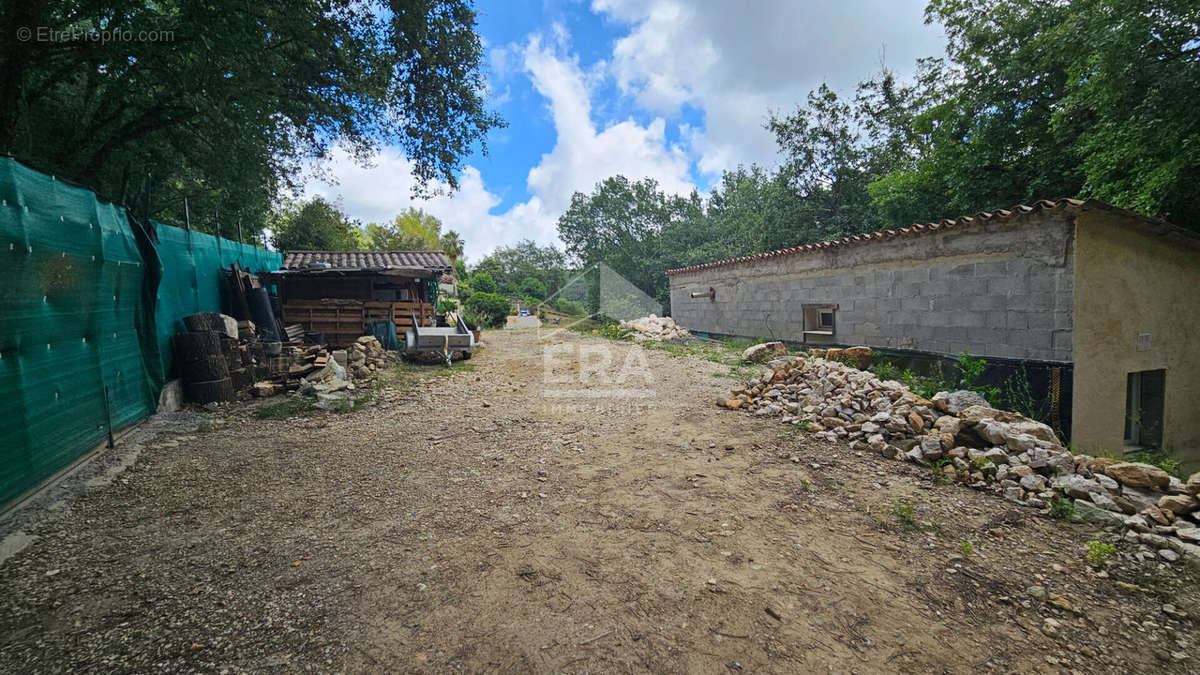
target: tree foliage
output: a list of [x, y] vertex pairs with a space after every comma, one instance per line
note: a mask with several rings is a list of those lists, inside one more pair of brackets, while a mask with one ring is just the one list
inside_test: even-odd
[[470, 284], [472, 289], [477, 292], [491, 294], [496, 292], [497, 286], [491, 274], [487, 272], [475, 272], [470, 279]]
[[[438, 179], [454, 187], [461, 161], [500, 120], [484, 108], [480, 45], [471, 0], [327, 0], [322, 2], [205, 0], [81, 0], [77, 2], [5, 2], [0, 5], [0, 23], [8, 34], [0, 47], [0, 149], [43, 171], [89, 185], [105, 198], [125, 202], [157, 217], [182, 221], [182, 196], [189, 195], [194, 226], [209, 229], [221, 219], [228, 234], [242, 220], [245, 232], [256, 233], [264, 223], [270, 204], [285, 188], [295, 187], [303, 166], [340, 143], [361, 157], [383, 144], [400, 146], [411, 161], [419, 187]], [[22, 29], [30, 29], [29, 40], [12, 39]], [[84, 37], [109, 30], [107, 41]], [[112, 40], [112, 30], [129, 37]]]
[[396, 216], [389, 224], [368, 223], [365, 227], [367, 248], [380, 251], [395, 250], [413, 251], [418, 250], [443, 250], [443, 241], [441, 233], [442, 224], [439, 219], [416, 208], [410, 207]]
[[[510, 295], [534, 295], [526, 292], [523, 286], [526, 279], [533, 279], [540, 283], [544, 289], [541, 295], [534, 296], [540, 299], [562, 287], [566, 280], [567, 261], [562, 251], [553, 245], [540, 246], [531, 240], [523, 240], [510, 247], [498, 247], [476, 264], [474, 270], [475, 275], [487, 274], [494, 282], [499, 292]], [[475, 284], [475, 290], [482, 290]]]
[[572, 261], [581, 266], [601, 261], [666, 305], [666, 269], [831, 239], [860, 232], [952, 217], [1047, 198], [1088, 196], [1200, 230], [1200, 108], [1193, 100], [1200, 89], [1200, 3], [1182, 0], [930, 0], [925, 18], [945, 26], [949, 44], [944, 58], [920, 58], [911, 81], [900, 81], [887, 68], [861, 83], [852, 97], [846, 99], [822, 85], [791, 113], [770, 115], [766, 127], [775, 134], [781, 161], [778, 171], [740, 167], [725, 172], [706, 198], [663, 194], [653, 179], [633, 180], [618, 175], [600, 182], [590, 194], [576, 193], [557, 227]]
[[521, 294], [540, 301], [545, 299], [547, 295], [547, 290], [545, 284], [535, 277], [526, 277], [521, 283]]
[[339, 251], [360, 250], [364, 248], [365, 240], [362, 230], [343, 213], [337, 205], [317, 197], [305, 202], [290, 204], [276, 212], [270, 222], [274, 247], [280, 251], [299, 250], [332, 250]]

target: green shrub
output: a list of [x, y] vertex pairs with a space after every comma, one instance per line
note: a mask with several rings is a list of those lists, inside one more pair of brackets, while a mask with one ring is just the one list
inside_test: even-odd
[[987, 364], [986, 360], [981, 358], [973, 358], [968, 352], [964, 351], [957, 357], [960, 374], [959, 388], [974, 391], [982, 396], [993, 405], [998, 405], [1000, 401], [1000, 392], [998, 388], [979, 384], [978, 380], [983, 374]]
[[1071, 499], [1062, 495], [1056, 494], [1051, 500], [1049, 514], [1053, 519], [1068, 519], [1075, 514], [1075, 505]]
[[1091, 540], [1086, 543], [1088, 550], [1086, 556], [1088, 563], [1094, 567], [1101, 567], [1105, 562], [1116, 550], [1114, 546], [1107, 543]]
[[898, 498], [892, 507], [893, 514], [901, 528], [905, 530], [912, 530], [919, 529], [915, 519], [914, 505], [908, 500], [903, 498]]
[[459, 315], [470, 330], [478, 330], [484, 327], [489, 319], [487, 315], [473, 309], [467, 308]]
[[479, 322], [479, 326], [493, 328], [503, 326], [506, 322], [506, 317], [509, 313], [510, 307], [508, 300], [501, 296], [493, 293], [479, 291], [473, 294], [466, 302], [466, 308]]
[[581, 304], [560, 296], [554, 299], [550, 304], [556, 310], [562, 313], [575, 316], [579, 316], [585, 314], [584, 308]]
[[617, 323], [606, 323], [599, 328], [599, 332], [600, 336], [608, 339], [619, 340], [629, 340], [633, 331], [627, 328], [620, 328]]
[[447, 298], [438, 301], [436, 310], [437, 314], [442, 315], [446, 314], [446, 313], [455, 311], [458, 307], [458, 303], [452, 299]]

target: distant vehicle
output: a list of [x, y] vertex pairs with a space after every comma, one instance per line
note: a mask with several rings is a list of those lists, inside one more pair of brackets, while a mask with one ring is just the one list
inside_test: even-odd
[[529, 316], [530, 314], [529, 310], [520, 310], [519, 312], [519, 316]]

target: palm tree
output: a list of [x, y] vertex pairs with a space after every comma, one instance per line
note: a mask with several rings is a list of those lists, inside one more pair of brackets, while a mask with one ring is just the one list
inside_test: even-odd
[[452, 263], [463, 253], [465, 242], [459, 234], [453, 230], [448, 230], [441, 238], [442, 249], [450, 259]]

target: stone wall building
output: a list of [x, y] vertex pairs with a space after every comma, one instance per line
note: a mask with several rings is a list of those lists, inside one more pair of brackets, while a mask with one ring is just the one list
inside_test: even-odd
[[1068, 367], [1073, 373], [1072, 440], [1078, 451], [1117, 452], [1132, 446], [1158, 446], [1200, 462], [1200, 235], [1097, 202], [1063, 199], [932, 223], [670, 270], [672, 315], [684, 328], [709, 334], [776, 339], [811, 345], [865, 345], [903, 352], [949, 355], [965, 352], [978, 356]]

